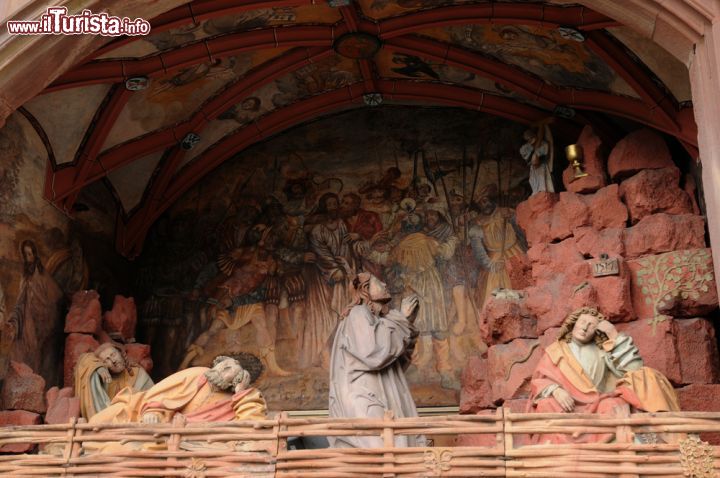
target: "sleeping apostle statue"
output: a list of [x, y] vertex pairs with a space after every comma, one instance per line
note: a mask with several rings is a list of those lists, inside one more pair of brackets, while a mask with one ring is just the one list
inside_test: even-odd
[[[575, 311], [567, 317], [560, 329], [558, 339], [546, 349], [532, 377], [530, 410], [539, 413], [595, 413], [627, 418], [632, 410], [651, 412], [679, 410], [678, 400], [671, 384], [660, 372], [645, 366], [631, 337], [618, 332], [615, 328], [597, 309], [586, 307]], [[615, 436], [611, 433], [576, 433], [571, 435], [561, 434], [540, 434], [534, 437], [536, 443], [571, 443], [608, 442]]]
[[[332, 348], [330, 372], [329, 416], [341, 418], [368, 418], [383, 419], [386, 410], [391, 410], [396, 418], [417, 416], [417, 411], [408, 386], [404, 371], [409, 364], [417, 333], [413, 323], [418, 307], [418, 297], [413, 295], [403, 299], [399, 310], [389, 310], [390, 295], [385, 284], [373, 275], [363, 272], [353, 279], [354, 298], [337, 328]], [[339, 436], [329, 438], [331, 446], [346, 448], [372, 448], [383, 447], [383, 439], [378, 436]], [[395, 447], [425, 446], [425, 437], [414, 435], [395, 435]]]
[[80, 406], [81, 416], [88, 419], [107, 407], [118, 392], [126, 387], [130, 387], [134, 391], [141, 391], [149, 389], [153, 384], [152, 380], [141, 366], [128, 360], [123, 345], [109, 342], [101, 345], [93, 352], [82, 354], [79, 358], [75, 368], [74, 379], [75, 394], [80, 400]]
[[266, 415], [266, 403], [259, 390], [250, 386], [250, 374], [233, 357], [219, 356], [214, 360], [212, 368], [196, 367], [185, 369], [167, 377], [144, 392], [133, 393], [129, 388], [124, 389], [113, 400], [111, 405], [91, 419], [89, 423], [118, 423], [139, 422], [150, 424], [171, 422], [175, 415], [183, 414], [187, 422], [211, 422], [264, 419]]

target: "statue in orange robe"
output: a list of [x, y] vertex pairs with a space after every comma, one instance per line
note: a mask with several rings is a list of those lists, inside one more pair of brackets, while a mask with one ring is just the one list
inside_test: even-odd
[[266, 403], [260, 391], [249, 386], [250, 374], [232, 357], [219, 356], [215, 360], [212, 368], [200, 367], [192, 367], [173, 374], [156, 384], [147, 391], [136, 393], [127, 388], [120, 392], [109, 407], [93, 416], [89, 423], [115, 423], [140, 422], [151, 424], [171, 421], [174, 415], [182, 413], [188, 422], [203, 422], [264, 419], [266, 415]]
[[121, 344], [111, 343], [103, 343], [94, 352], [82, 354], [75, 367], [74, 379], [75, 395], [80, 398], [80, 415], [88, 419], [108, 406], [113, 398], [124, 388], [129, 387], [135, 392], [149, 389], [153, 384], [152, 380], [144, 369], [137, 364], [128, 361], [124, 348]]
[[[532, 377], [530, 411], [541, 413], [594, 413], [625, 417], [629, 415], [631, 408], [650, 412], [679, 410], [678, 400], [670, 383], [660, 372], [645, 366], [636, 347], [629, 336], [618, 333], [613, 325], [595, 309], [586, 307], [578, 310], [568, 316], [560, 330], [558, 340], [547, 348]], [[535, 443], [572, 443], [607, 442], [613, 439], [614, 433], [569, 434], [539, 434], [534, 437]]]

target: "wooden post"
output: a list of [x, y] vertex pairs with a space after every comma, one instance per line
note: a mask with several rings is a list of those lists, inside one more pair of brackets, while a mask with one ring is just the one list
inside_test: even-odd
[[[169, 435], [167, 442], [167, 450], [171, 452], [176, 452], [180, 450], [179, 446], [182, 436], [180, 433], [173, 433]], [[172, 421], [172, 428], [184, 428], [186, 423], [185, 417], [181, 414], [174, 414]], [[172, 473], [169, 478], [176, 476], [175, 471], [178, 464], [178, 459], [174, 457], [168, 457], [167, 461], [168, 465], [167, 471]]]
[[[634, 435], [632, 431], [632, 427], [625, 425], [619, 425], [616, 430], [616, 443], [626, 443], [631, 444], [634, 439]], [[627, 473], [619, 474], [619, 478], [639, 478], [640, 474]], [[627, 466], [636, 468], [637, 464], [631, 460], [630, 462], [621, 462], [619, 466], [623, 467]], [[633, 456], [637, 454], [631, 450], [618, 451], [618, 455], [628, 455]], [[626, 417], [630, 417], [630, 414], [627, 414]]]
[[274, 455], [272, 459], [273, 471], [273, 476], [277, 475], [277, 463], [278, 463], [280, 454], [287, 452], [287, 437], [280, 437], [280, 432], [289, 430], [285, 420], [289, 417], [287, 412], [281, 412], [276, 416], [277, 423], [273, 428], [273, 434], [275, 441], [275, 448]]
[[[384, 448], [386, 449], [395, 447], [394, 438], [394, 429], [391, 427], [385, 427], [383, 430], [383, 440]], [[390, 461], [392, 467], [394, 464], [394, 453], [390, 452], [387, 452], [383, 454], [387, 462], [383, 464], [383, 468], [387, 468]], [[388, 421], [393, 422], [394, 414], [392, 410], [385, 410], [383, 421]], [[385, 478], [395, 478], [396, 476], [394, 472], [388, 471], [384, 471], [382, 476]]]
[[[82, 430], [78, 430], [76, 426], [78, 424], [86, 423], [85, 418], [71, 417], [70, 422], [70, 428], [68, 431], [68, 443], [63, 454], [63, 459], [67, 468], [73, 468], [70, 464], [71, 459], [79, 457], [82, 450], [82, 442], [81, 438]], [[66, 474], [66, 476], [71, 477], [76, 476], [72, 473]]]

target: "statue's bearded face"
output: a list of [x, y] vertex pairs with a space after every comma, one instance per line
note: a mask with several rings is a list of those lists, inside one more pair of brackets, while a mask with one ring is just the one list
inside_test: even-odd
[[109, 347], [104, 350], [102, 350], [98, 357], [103, 363], [108, 370], [113, 374], [119, 374], [125, 369], [126, 365], [121, 353], [114, 347]]
[[205, 372], [205, 375], [211, 385], [221, 390], [230, 390], [234, 385], [234, 381], [243, 370], [236, 360], [229, 359], [221, 362]]
[[593, 340], [598, 326], [599, 317], [588, 314], [581, 314], [579, 317], [572, 330], [572, 339], [581, 344], [587, 344]]

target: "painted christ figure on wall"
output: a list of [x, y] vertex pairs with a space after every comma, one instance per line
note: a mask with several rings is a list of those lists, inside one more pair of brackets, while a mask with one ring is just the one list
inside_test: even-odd
[[62, 343], [62, 326], [60, 314], [60, 305], [63, 294], [55, 280], [45, 268], [39, 256], [36, 244], [31, 239], [21, 242], [20, 251], [23, 262], [23, 270], [18, 297], [14, 310], [10, 313], [9, 322], [15, 338], [11, 353], [11, 359], [25, 363], [44, 377], [48, 384], [58, 383], [59, 373], [57, 363]]

